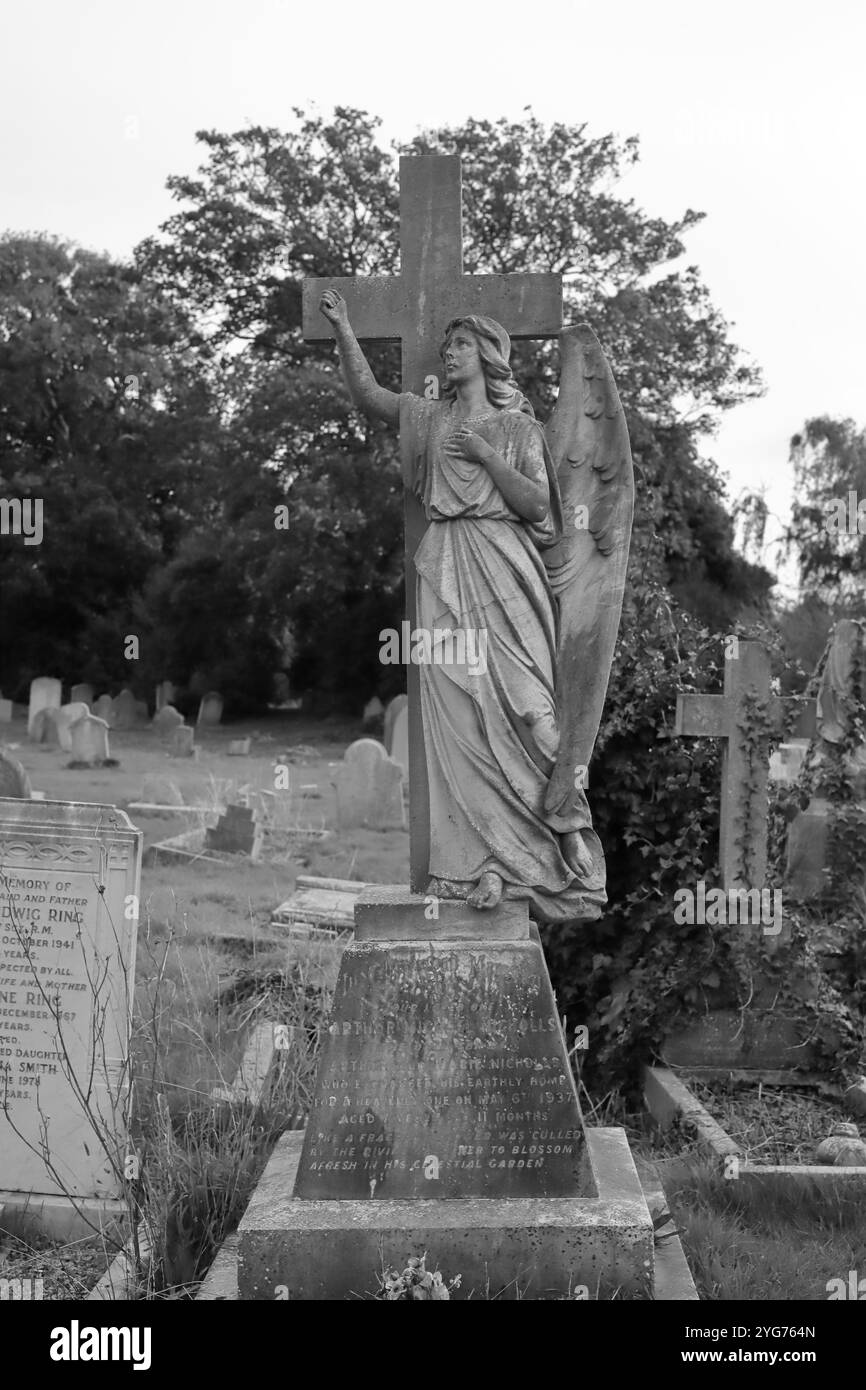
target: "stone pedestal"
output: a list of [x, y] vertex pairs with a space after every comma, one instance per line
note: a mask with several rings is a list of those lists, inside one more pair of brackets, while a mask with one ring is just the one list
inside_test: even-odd
[[295, 1135], [278, 1148], [240, 1227], [240, 1298], [271, 1298], [279, 1284], [295, 1299], [341, 1299], [373, 1290], [382, 1261], [403, 1267], [409, 1256], [427, 1252], [447, 1277], [464, 1276], [460, 1297], [493, 1295], [515, 1281], [530, 1299], [566, 1296], [570, 1284], [586, 1284], [594, 1298], [600, 1280], [636, 1287], [651, 1276], [652, 1226], [624, 1136], [605, 1130], [609, 1173], [600, 1179], [588, 1159], [576, 1092], [541, 946], [524, 902], [511, 902], [483, 915], [461, 903], [422, 897], [395, 887], [364, 890], [355, 908], [356, 939], [343, 955], [327, 1037], [323, 1043], [314, 1098], [300, 1150]]

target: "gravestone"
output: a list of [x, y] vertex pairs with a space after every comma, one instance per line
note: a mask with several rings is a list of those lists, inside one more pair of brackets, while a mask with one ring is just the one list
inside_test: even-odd
[[[749, 711], [755, 711], [767, 729], [779, 728], [784, 718], [796, 712], [799, 730], [807, 730], [814, 724], [815, 702], [797, 697], [782, 699], [770, 693], [770, 657], [761, 642], [739, 640], [725, 664], [724, 695], [678, 695], [675, 732], [680, 735], [723, 738], [720, 832], [720, 879], [726, 902], [766, 889], [769, 755], [764, 746], [754, 758], [750, 746]], [[694, 1070], [735, 1068], [747, 1070], [807, 1067], [814, 1062], [814, 1050], [805, 1043], [802, 1021], [782, 1017], [774, 1010], [779, 986], [762, 970], [756, 947], [763, 941], [769, 951], [777, 949], [791, 934], [785, 925], [777, 934], [774, 924], [744, 920], [737, 901], [737, 916], [728, 922], [728, 928], [745, 934], [748, 947], [754, 952], [753, 993], [747, 1009], [717, 1007], [704, 1014], [699, 1022], [666, 1039], [661, 1052], [665, 1063]], [[800, 971], [796, 963], [789, 970], [789, 977]], [[764, 926], [772, 927], [773, 935], [764, 934]]]
[[409, 743], [408, 739], [409, 725], [409, 716], [408, 707], [404, 706], [398, 713], [394, 721], [392, 733], [392, 746], [390, 756], [400, 767], [404, 783], [408, 782], [409, 770]]
[[216, 826], [207, 828], [205, 843], [206, 848], [225, 852], [249, 854], [254, 860], [258, 858], [261, 845], [261, 832], [255, 818], [253, 809], [239, 804], [230, 804], [219, 818]]
[[103, 720], [110, 725], [110, 720], [113, 702], [111, 696], [107, 693], [99, 696], [92, 706], [91, 713], [95, 716]]
[[[91, 1233], [72, 1201], [96, 1224], [124, 1215], [123, 1174], [127, 1143], [123, 1124], [137, 925], [131, 906], [138, 903], [141, 836], [123, 812], [106, 805], [5, 800], [0, 802], [0, 1070], [9, 1114], [0, 1113], [0, 1205], [24, 1209], [51, 1235], [64, 1239]], [[81, 1090], [90, 1094], [89, 1106], [98, 1134], [80, 1098]]]
[[[498, 910], [486, 939], [479, 941], [472, 909], [464, 903], [440, 904], [439, 928], [424, 919], [424, 899], [413, 903], [404, 889], [366, 889], [355, 910], [356, 938], [344, 953], [306, 1131], [294, 1195], [312, 1199], [345, 1198], [563, 1197], [577, 1192], [582, 1128], [563, 1036], [537, 934], [531, 937], [526, 902]], [[407, 939], [387, 939], [388, 928]]]
[[[254, 1198], [240, 1229], [239, 1285], [241, 1297], [272, 1298], [274, 1285], [284, 1284], [291, 1299], [345, 1298], [368, 1287], [375, 1269], [428, 1249], [447, 1273], [462, 1273], [466, 1287], [499, 1291], [523, 1277], [532, 1285], [531, 1298], [564, 1296], [572, 1280], [591, 1279], [594, 1293], [617, 1263], [607, 1228], [630, 1229], [631, 1250], [649, 1258], [641, 1228], [647, 1204], [633, 1226], [618, 1211], [580, 1216], [581, 1128], [573, 1080], [537, 933], [530, 926], [526, 901], [504, 902], [482, 913], [465, 902], [425, 897], [429, 865], [429, 804], [417, 668], [408, 667], [411, 783], [411, 893], [401, 886], [361, 895], [355, 910], [355, 942], [345, 951], [302, 1151], [296, 1156], [292, 1199]], [[404, 389], [423, 395], [441, 372], [438, 350], [444, 325], [457, 314], [492, 313], [517, 336], [551, 336], [561, 327], [561, 278], [556, 275], [464, 276], [462, 272], [460, 162], [456, 156], [401, 159], [401, 275], [387, 277], [304, 282], [304, 333], [310, 339], [330, 336], [313, 314], [324, 289], [344, 293], [359, 338], [401, 337]], [[338, 824], [368, 824], [402, 815], [401, 771], [380, 744], [364, 738], [350, 747], [337, 776]], [[410, 620], [414, 620], [415, 552], [426, 527], [416, 498], [406, 490], [406, 588]]]
[[0, 698], [0, 723], [8, 723], [12, 721], [13, 715], [13, 703], [10, 699]]
[[227, 753], [232, 756], [249, 756], [251, 749], [251, 737], [241, 739], [231, 740], [228, 746]]
[[364, 729], [377, 727], [384, 714], [384, 706], [379, 697], [375, 695], [365, 704], [362, 715], [362, 726]]
[[89, 766], [101, 766], [110, 761], [109, 737], [108, 725], [106, 721], [93, 715], [86, 714], [73, 724], [71, 730], [71, 761]]
[[36, 712], [30, 727], [30, 737], [32, 742], [52, 746], [59, 746], [59, 736], [56, 717], [58, 712], [56, 707], [43, 707]]
[[383, 742], [388, 754], [392, 756], [393, 729], [395, 720], [402, 709], [408, 707], [408, 696], [404, 694], [399, 694], [390, 701], [385, 710], [384, 721]]
[[146, 723], [150, 717], [147, 702], [143, 700], [136, 700], [134, 706], [135, 717], [138, 723]]
[[157, 711], [152, 720], [152, 725], [155, 731], [164, 739], [171, 739], [175, 729], [181, 727], [184, 721], [179, 711], [169, 704], [164, 704]]
[[192, 757], [195, 751], [194, 742], [195, 731], [191, 726], [181, 725], [174, 729], [171, 742], [171, 756], [176, 757]]
[[85, 703], [88, 707], [88, 712], [93, 704], [95, 692], [91, 683], [78, 683], [72, 687], [70, 694], [70, 703]]
[[79, 702], [66, 704], [53, 713], [53, 718], [58, 740], [61, 748], [66, 751], [70, 751], [72, 747], [71, 729], [76, 722], [85, 716], [89, 715], [89, 709], [86, 703]]
[[124, 688], [112, 701], [109, 715], [107, 721], [110, 727], [119, 730], [127, 730], [134, 727], [138, 718], [136, 706], [137, 702], [131, 690]]
[[401, 772], [399, 766], [388, 758], [383, 745], [371, 739], [361, 739], [350, 745], [336, 774], [337, 824], [340, 829], [363, 827], [380, 830], [406, 827], [401, 786]]
[[197, 724], [206, 725], [217, 725], [221, 722], [223, 709], [223, 697], [217, 692], [212, 691], [205, 694], [201, 700], [197, 718]]
[[0, 748], [0, 798], [13, 798], [30, 799], [32, 789], [28, 775], [22, 764], [4, 749]]
[[49, 677], [40, 677], [33, 680], [30, 687], [28, 718], [28, 734], [32, 736], [33, 726], [37, 715], [42, 709], [59, 708], [62, 702], [62, 684], [58, 679]]
[[166, 706], [173, 705], [176, 697], [176, 693], [174, 683], [165, 679], [156, 686], [155, 695], [155, 710], [157, 714]]

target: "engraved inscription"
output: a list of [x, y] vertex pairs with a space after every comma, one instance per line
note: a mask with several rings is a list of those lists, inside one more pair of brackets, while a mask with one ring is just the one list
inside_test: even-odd
[[540, 947], [530, 941], [484, 947], [370, 943], [346, 951], [308, 1125], [296, 1192], [301, 1196], [362, 1196], [565, 1195], [575, 1191], [581, 1132], [573, 1084]]

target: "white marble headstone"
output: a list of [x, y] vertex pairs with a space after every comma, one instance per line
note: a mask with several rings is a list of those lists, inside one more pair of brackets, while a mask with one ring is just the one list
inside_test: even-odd
[[40, 710], [51, 708], [59, 708], [62, 702], [62, 684], [60, 680], [50, 677], [38, 677], [31, 681], [28, 717], [28, 734], [31, 734], [35, 718]]
[[348, 748], [336, 775], [337, 823], [340, 828], [365, 827], [373, 829], [406, 828], [402, 789], [402, 777], [400, 767], [389, 758], [382, 744], [372, 739], [360, 739]]
[[[0, 1203], [24, 1206], [52, 1232], [77, 1229], [80, 1222], [69, 1199], [75, 1196], [93, 1216], [118, 1214], [127, 1142], [124, 1121], [136, 943], [141, 838], [125, 813], [107, 805], [0, 799], [0, 1082], [5, 1092], [9, 1117], [0, 1110]], [[101, 1144], [77, 1091], [90, 1091], [90, 1106], [105, 1140]]]

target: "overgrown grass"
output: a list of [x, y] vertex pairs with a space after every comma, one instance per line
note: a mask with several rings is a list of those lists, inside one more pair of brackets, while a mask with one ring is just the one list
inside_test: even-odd
[[840, 1186], [818, 1192], [805, 1181], [801, 1187], [745, 1187], [734, 1181], [724, 1182], [710, 1162], [671, 1160], [664, 1166], [664, 1185], [700, 1298], [715, 1301], [819, 1301], [827, 1298], [828, 1281], [846, 1277], [851, 1269], [866, 1275], [866, 1209], [861, 1196]]

